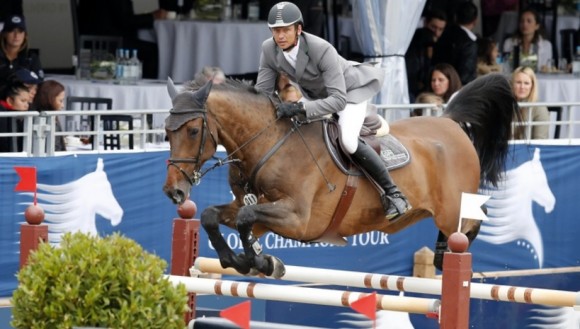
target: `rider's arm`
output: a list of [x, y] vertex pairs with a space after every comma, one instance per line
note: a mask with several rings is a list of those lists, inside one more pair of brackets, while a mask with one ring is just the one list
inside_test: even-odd
[[334, 48], [329, 43], [326, 48], [315, 57], [311, 59], [313, 63], [317, 63], [324, 85], [324, 98], [319, 98], [314, 101], [305, 103], [304, 105], [308, 118], [314, 118], [341, 111], [346, 107], [347, 101], [347, 97], [345, 79], [343, 68], [345, 63], [344, 59], [339, 56]]
[[276, 46], [270, 38], [263, 43], [260, 57], [260, 61], [257, 79], [256, 81], [255, 88], [269, 95], [274, 93], [277, 79], [278, 73], [275, 68], [275, 64], [273, 60], [275, 57], [275, 51], [269, 52], [271, 47]]

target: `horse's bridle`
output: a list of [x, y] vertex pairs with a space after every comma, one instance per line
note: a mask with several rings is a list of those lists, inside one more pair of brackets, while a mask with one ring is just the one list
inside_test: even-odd
[[[192, 113], [193, 115], [192, 119], [198, 118], [201, 116], [203, 124], [202, 125], [202, 138], [197, 156], [194, 158], [169, 158], [167, 161], [167, 167], [172, 166], [178, 169], [191, 185], [198, 185], [201, 179], [212, 167], [201, 173], [201, 155], [203, 154], [209, 128], [207, 124], [207, 109], [202, 109], [180, 110], [179, 114], [188, 113]], [[178, 164], [181, 163], [194, 163], [194, 168], [191, 176], [182, 168]], [[213, 133], [210, 130], [210, 135], [215, 148], [217, 150], [217, 140]], [[195, 115], [200, 113], [200, 116]], [[173, 109], [169, 111], [172, 113]]]

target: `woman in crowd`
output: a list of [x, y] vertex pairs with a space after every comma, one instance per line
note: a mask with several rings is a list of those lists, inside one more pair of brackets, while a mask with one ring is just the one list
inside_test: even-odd
[[445, 104], [447, 103], [453, 94], [461, 88], [462, 86], [459, 76], [457, 72], [450, 64], [444, 63], [440, 63], [435, 65], [432, 71], [431, 76], [430, 90], [429, 91], [442, 98]]
[[532, 9], [526, 9], [520, 13], [519, 25], [518, 29], [513, 36], [505, 40], [503, 46], [503, 52], [512, 54], [511, 57], [513, 62], [514, 55], [513, 51], [519, 48], [519, 64], [516, 66], [531, 66], [534, 70], [539, 71], [541, 67], [553, 58], [551, 42], [543, 37], [538, 13]]
[[[512, 78], [512, 86], [514, 95], [518, 102], [538, 102], [538, 85], [535, 73], [531, 68], [522, 66], [513, 71]], [[516, 127], [514, 134], [515, 139], [549, 139], [549, 125], [545, 125], [534, 125], [530, 127], [524, 126]], [[545, 106], [540, 106], [538, 107], [521, 107], [520, 109], [522, 117], [524, 123], [535, 122], [550, 121], [549, 112]], [[531, 129], [531, 138], [528, 134]]]
[[[0, 85], [0, 111], [27, 111], [29, 107], [29, 92], [24, 83], [17, 79], [12, 75], [4, 83]], [[23, 121], [21, 118], [11, 117], [0, 117], [0, 132], [5, 133], [23, 132]], [[0, 152], [21, 152], [23, 149], [23, 137], [0, 137]]]
[[33, 72], [41, 80], [45, 77], [38, 55], [28, 50], [28, 39], [24, 17], [17, 15], [12, 15], [4, 22], [4, 26], [0, 35], [0, 83], [4, 83], [7, 79], [9, 75], [19, 68], [25, 68]]
[[494, 72], [498, 73], [502, 70], [501, 66], [497, 63], [497, 59], [499, 54], [499, 50], [497, 44], [493, 39], [489, 38], [478, 38], [478, 54], [477, 73], [478, 77], [487, 74]]
[[[58, 111], [64, 109], [65, 91], [65, 87], [59, 82], [52, 80], [46, 80], [40, 84], [32, 104], [32, 109], [39, 111]], [[64, 139], [64, 136], [56, 136], [54, 141], [55, 151], [66, 151], [66, 147]], [[59, 117], [54, 117], [55, 121], [55, 132], [62, 132], [62, 127], [58, 118]]]

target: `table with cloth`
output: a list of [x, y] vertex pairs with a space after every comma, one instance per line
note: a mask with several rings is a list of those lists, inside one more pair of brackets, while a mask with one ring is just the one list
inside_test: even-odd
[[[135, 85], [121, 85], [109, 80], [80, 80], [71, 75], [48, 75], [45, 79], [55, 80], [64, 85], [66, 96], [91, 97], [112, 98], [112, 108], [118, 110], [138, 110], [161, 109], [167, 109], [167, 113], [172, 106], [166, 85], [166, 81], [160, 80], [151, 80], [145, 79], [141, 80]], [[154, 114], [152, 124], [153, 128], [162, 127], [167, 114]]]

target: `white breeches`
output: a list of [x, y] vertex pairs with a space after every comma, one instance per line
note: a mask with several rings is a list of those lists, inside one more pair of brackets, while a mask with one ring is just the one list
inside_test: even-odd
[[341, 128], [341, 137], [344, 149], [350, 154], [353, 154], [356, 150], [358, 146], [358, 137], [366, 115], [367, 101], [356, 104], [347, 104], [344, 110], [338, 112], [339, 118], [338, 122]]

